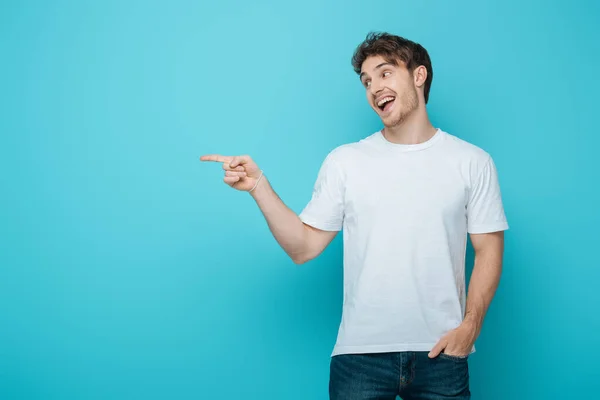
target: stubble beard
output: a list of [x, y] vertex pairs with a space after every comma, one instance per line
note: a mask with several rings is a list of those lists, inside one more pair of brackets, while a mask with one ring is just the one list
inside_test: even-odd
[[395, 118], [391, 116], [394, 119], [383, 121], [384, 125], [389, 128], [395, 127], [400, 125], [417, 110], [418, 106], [418, 99], [416, 91], [413, 87], [404, 93], [401, 98], [400, 98], [395, 101], [400, 101], [400, 103], [396, 105], [399, 106], [400, 112]]

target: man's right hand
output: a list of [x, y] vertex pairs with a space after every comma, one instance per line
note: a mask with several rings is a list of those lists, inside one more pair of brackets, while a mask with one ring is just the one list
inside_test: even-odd
[[240, 156], [225, 156], [213, 154], [214, 155], [205, 155], [200, 157], [200, 161], [220, 162], [225, 172], [224, 182], [233, 188], [242, 191], [250, 191], [256, 184], [261, 174], [261, 171], [255, 162], [248, 155]]

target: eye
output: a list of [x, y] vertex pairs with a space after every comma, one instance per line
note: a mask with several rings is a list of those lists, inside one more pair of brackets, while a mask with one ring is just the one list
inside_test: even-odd
[[387, 77], [387, 76], [391, 75], [391, 72], [389, 71], [387, 71], [383, 73], [383, 77]]
[[370, 86], [371, 82], [370, 80], [365, 80], [367, 81], [364, 81], [363, 85], [367, 88]]

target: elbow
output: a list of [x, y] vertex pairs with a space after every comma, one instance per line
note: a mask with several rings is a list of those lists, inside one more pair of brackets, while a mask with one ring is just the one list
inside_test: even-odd
[[299, 253], [297, 254], [289, 254], [290, 257], [294, 264], [299, 265], [305, 264], [314, 258], [307, 254], [303, 253]]
[[296, 255], [298, 256], [292, 256], [290, 257], [293, 262], [297, 265], [301, 265], [304, 264], [310, 260], [309, 258], [300, 256], [301, 255]]
[[318, 256], [320, 252], [317, 252], [309, 234], [310, 232], [305, 224], [304, 226], [303, 234], [304, 234], [299, 242], [299, 246], [294, 249], [293, 251], [289, 251], [288, 254], [292, 260], [296, 265], [301, 265], [306, 263], [310, 261]]

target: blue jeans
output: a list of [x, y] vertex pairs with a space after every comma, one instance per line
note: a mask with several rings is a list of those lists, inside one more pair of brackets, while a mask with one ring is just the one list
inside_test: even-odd
[[468, 363], [468, 358], [457, 357], [441, 353], [438, 357], [430, 359], [426, 351], [404, 352], [361, 354], [346, 354], [336, 355], [331, 358], [330, 369], [329, 396], [331, 400], [394, 400], [398, 395], [404, 400], [440, 400], [444, 399], [465, 400], [470, 399]]

